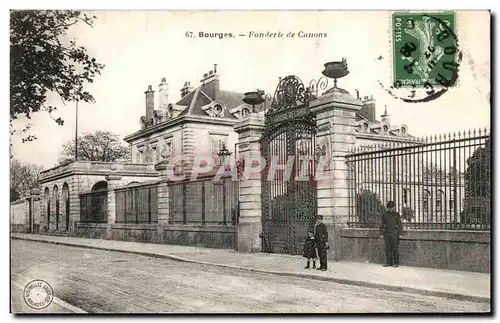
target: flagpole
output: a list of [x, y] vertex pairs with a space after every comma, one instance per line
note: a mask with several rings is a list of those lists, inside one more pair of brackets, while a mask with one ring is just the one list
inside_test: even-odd
[[78, 158], [78, 104], [79, 100], [77, 98], [76, 103], [76, 114], [75, 131], [75, 160], [79, 159]]

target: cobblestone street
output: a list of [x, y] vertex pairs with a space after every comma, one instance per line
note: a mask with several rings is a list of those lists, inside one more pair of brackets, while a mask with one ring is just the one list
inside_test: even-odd
[[[87, 312], [131, 313], [162, 312], [190, 313], [195, 312], [267, 313], [276, 312], [465, 312], [487, 312], [491, 307], [487, 304], [396, 292], [308, 279], [244, 271], [207, 265], [195, 264], [108, 251], [93, 250], [27, 241], [12, 240], [12, 280], [22, 286], [34, 279], [43, 279], [52, 286], [56, 297]], [[13, 284], [12, 291], [13, 312], [27, 311], [19, 295], [22, 291]], [[57, 304], [51, 304], [47, 310], [61, 311]]]

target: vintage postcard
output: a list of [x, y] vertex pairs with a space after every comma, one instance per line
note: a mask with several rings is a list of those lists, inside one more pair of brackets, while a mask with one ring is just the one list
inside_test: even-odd
[[11, 10], [10, 15], [10, 248], [11, 313], [114, 313], [357, 313], [491, 313], [491, 243], [492, 189], [490, 12], [453, 10], [415, 11], [143, 11]]

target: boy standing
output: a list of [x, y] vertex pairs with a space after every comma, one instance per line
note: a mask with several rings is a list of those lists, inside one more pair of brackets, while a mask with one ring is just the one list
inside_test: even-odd
[[312, 258], [313, 264], [313, 269], [316, 269], [316, 243], [314, 235], [312, 231], [308, 231], [308, 236], [304, 243], [303, 251], [303, 255], [307, 260], [307, 266], [304, 268], [309, 270], [310, 266], [310, 262]]
[[395, 209], [395, 204], [392, 200], [387, 203], [387, 209], [382, 215], [380, 230], [380, 237], [384, 237], [385, 241], [386, 265], [385, 263], [384, 267], [392, 266], [395, 267], [399, 267], [399, 239], [402, 238], [402, 232], [403, 230], [400, 215]]

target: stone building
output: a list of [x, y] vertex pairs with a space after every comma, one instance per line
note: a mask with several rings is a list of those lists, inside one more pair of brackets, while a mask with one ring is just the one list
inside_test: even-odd
[[214, 69], [204, 74], [199, 85], [193, 89], [190, 82], [185, 82], [180, 94], [181, 99], [174, 104], [169, 102], [168, 85], [164, 77], [159, 85], [158, 109], [154, 109], [155, 93], [150, 85], [145, 93], [146, 110], [145, 116], [140, 118], [141, 129], [134, 133], [125, 137], [124, 140], [130, 144], [132, 153], [132, 163], [154, 164], [160, 161], [163, 149], [167, 158], [182, 157], [185, 173], [189, 170], [190, 164], [196, 156], [213, 157], [215, 161], [219, 158], [217, 154], [224, 144], [228, 149], [233, 150], [237, 140], [237, 136], [233, 129], [235, 123], [250, 111], [249, 106], [242, 101], [243, 94], [220, 89], [220, 79], [215, 64]]
[[[231, 150], [235, 147], [237, 136], [233, 129], [234, 124], [250, 112], [251, 107], [242, 102], [243, 94], [220, 89], [220, 80], [216, 64], [213, 69], [203, 75], [198, 86], [192, 87], [190, 82], [186, 82], [180, 92], [180, 100], [173, 104], [169, 98], [169, 86], [164, 77], [158, 87], [158, 103], [155, 105], [155, 92], [150, 84], [145, 93], [145, 114], [140, 119], [140, 130], [123, 138], [130, 146], [132, 159], [130, 163], [113, 163], [82, 161], [61, 165], [42, 171], [41, 176], [42, 191], [40, 200], [42, 204], [41, 210], [40, 231], [52, 231], [73, 232], [78, 231], [77, 224], [81, 228], [96, 227], [89, 223], [114, 223], [121, 220], [125, 221], [126, 216], [117, 215], [117, 211], [129, 214], [137, 208], [138, 198], [135, 194], [125, 196], [120, 190], [129, 187], [156, 184], [160, 178], [155, 166], [161, 159], [172, 161], [175, 157], [182, 161], [182, 172], [186, 174], [190, 172], [195, 156], [200, 156], [206, 159], [212, 158], [216, 164], [220, 162], [218, 154], [224, 146]], [[190, 191], [190, 183], [187, 188], [173, 191], [180, 195], [180, 200], [184, 194], [197, 198], [199, 194]], [[118, 204], [122, 198], [130, 197], [121, 208]], [[211, 192], [207, 184], [207, 195]], [[155, 194], [152, 201], [157, 204]], [[219, 193], [219, 187], [212, 188]], [[86, 219], [82, 212], [88, 213]]]

